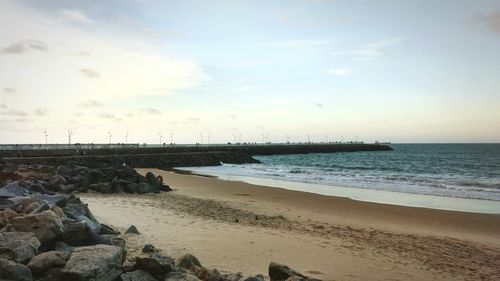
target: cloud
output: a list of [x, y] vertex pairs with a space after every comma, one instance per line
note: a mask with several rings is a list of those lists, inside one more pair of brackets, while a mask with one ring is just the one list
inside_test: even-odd
[[500, 34], [500, 11], [497, 11], [490, 14], [481, 16], [477, 18], [477, 22], [478, 22], [484, 25], [489, 29], [496, 33]]
[[16, 89], [12, 88], [3, 88], [4, 93], [9, 94], [14, 94], [18, 91]]
[[47, 110], [43, 108], [36, 108], [34, 114], [35, 112], [35, 115], [39, 116], [43, 116], [47, 115]]
[[350, 73], [351, 72], [345, 69], [331, 69], [327, 71], [329, 72], [328, 73], [332, 74], [330, 75], [341, 76], [346, 75]]
[[86, 108], [90, 108], [103, 107], [103, 105], [102, 103], [98, 101], [93, 99], [90, 99], [86, 101], [79, 104], [81, 106]]
[[7, 109], [7, 106], [4, 104], [0, 104], [0, 109]]
[[98, 72], [96, 71], [91, 70], [87, 69], [80, 69], [79, 71], [87, 78], [91, 78], [89, 79], [95, 78], [99, 78], [100, 76]]
[[111, 119], [112, 119], [116, 117], [112, 114], [104, 112], [100, 113], [99, 116], [100, 118]]
[[325, 106], [321, 103], [315, 103], [314, 105], [319, 108], [323, 109], [324, 107]]
[[32, 50], [37, 51], [47, 51], [47, 46], [42, 42], [35, 40], [24, 40], [26, 41], [17, 42], [5, 47], [0, 50], [4, 54], [21, 54], [29, 52]]
[[94, 22], [88, 17], [87, 17], [83, 11], [78, 10], [62, 9], [60, 11], [63, 21], [71, 22], [76, 23], [81, 23], [86, 24]]
[[347, 50], [335, 51], [330, 54], [337, 56], [346, 56], [354, 60], [361, 61], [367, 61], [377, 59], [381, 57], [396, 57], [397, 55], [393, 52], [391, 50], [392, 47], [403, 42], [407, 38], [403, 37], [396, 37], [392, 38], [389, 38], [375, 42], [369, 43], [362, 46], [358, 48]]
[[158, 115], [162, 113], [160, 110], [153, 108], [145, 108], [141, 109], [142, 112], [153, 115]]
[[7, 110], [9, 111], [4, 111], [0, 112], [0, 115], [19, 116], [27, 116], [27, 113], [23, 111], [19, 110]]

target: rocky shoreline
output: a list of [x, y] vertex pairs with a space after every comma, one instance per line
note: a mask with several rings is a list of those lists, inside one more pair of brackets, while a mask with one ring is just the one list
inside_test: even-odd
[[[64, 280], [135, 281], [162, 280], [217, 281], [232, 280], [258, 281], [266, 279], [263, 274], [245, 276], [240, 273], [230, 273], [203, 267], [196, 257], [187, 253], [176, 258], [168, 256], [150, 244], [145, 244], [140, 252], [129, 253], [126, 240], [129, 235], [140, 235], [140, 231], [132, 226], [124, 233], [120, 233], [112, 227], [98, 222], [87, 205], [78, 198], [76, 192], [153, 194], [171, 191], [168, 186], [160, 183], [152, 172], [142, 176], [133, 169], [125, 166], [100, 168], [92, 168], [80, 166], [59, 166], [34, 165], [5, 170], [0, 173], [0, 225], [0, 280], [28, 280], [51, 281]], [[268, 270], [269, 280], [318, 280], [303, 275], [282, 264], [271, 262]]]

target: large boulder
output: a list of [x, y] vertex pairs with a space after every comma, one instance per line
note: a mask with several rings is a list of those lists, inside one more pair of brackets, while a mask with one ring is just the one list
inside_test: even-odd
[[63, 268], [70, 256], [70, 252], [58, 251], [49, 251], [33, 257], [27, 265], [30, 269], [33, 275], [37, 276], [51, 268]]
[[63, 233], [63, 224], [55, 213], [49, 210], [38, 214], [33, 214], [21, 216], [14, 218], [11, 222], [13, 226], [17, 231], [24, 232], [33, 232], [40, 242], [44, 245], [50, 244], [52, 242]]
[[0, 258], [11, 259], [23, 263], [28, 261], [34, 256], [38, 253], [38, 249], [41, 245], [40, 241], [36, 238], [34, 234], [29, 232], [0, 232]]
[[120, 276], [121, 280], [124, 281], [157, 281], [157, 279], [147, 272], [143, 270], [136, 270], [134, 271], [125, 273], [121, 275]]
[[174, 267], [174, 260], [170, 257], [162, 255], [158, 253], [151, 253], [147, 254], [142, 254], [136, 257], [136, 262], [135, 269], [141, 269], [146, 271], [150, 273], [155, 277], [162, 276], [172, 271]]
[[61, 240], [66, 243], [73, 246], [82, 246], [87, 244], [87, 243], [92, 237], [93, 232], [85, 221], [80, 221], [69, 219], [63, 221], [64, 229], [63, 234], [62, 232]]
[[87, 205], [82, 202], [77, 196], [71, 195], [63, 208], [64, 212], [68, 217], [78, 221], [83, 221], [89, 226], [93, 233], [97, 234], [100, 232], [101, 226], [98, 221], [94, 218]]
[[14, 181], [1, 188], [0, 189], [0, 197], [4, 197], [9, 198], [19, 196], [26, 196], [30, 194], [29, 190], [19, 185], [18, 181]]
[[74, 280], [83, 281], [114, 281], [122, 272], [122, 250], [119, 246], [103, 245], [80, 247], [73, 250], [69, 259], [60, 274], [60, 279], [70, 281]]
[[156, 177], [153, 173], [149, 172], [146, 175], [146, 183], [147, 183], [152, 186], [153, 192], [155, 193], [159, 193], [160, 191], [161, 184], [158, 181]]
[[31, 272], [28, 267], [22, 264], [6, 259], [0, 258], [0, 280], [5, 281], [32, 281], [33, 279]]
[[289, 279], [292, 280], [318, 281], [318, 279], [311, 278], [304, 275], [292, 269], [285, 265], [276, 263], [275, 262], [271, 262], [269, 266], [269, 276], [271, 281], [285, 281]]

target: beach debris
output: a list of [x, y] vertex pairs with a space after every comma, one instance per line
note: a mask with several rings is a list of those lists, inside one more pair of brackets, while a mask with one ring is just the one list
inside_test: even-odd
[[125, 232], [125, 234], [136, 234], [140, 235], [140, 233], [137, 228], [133, 225], [131, 225]]

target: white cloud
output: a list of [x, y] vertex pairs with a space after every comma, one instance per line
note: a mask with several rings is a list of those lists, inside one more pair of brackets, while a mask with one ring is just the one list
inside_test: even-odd
[[336, 76], [341, 76], [346, 75], [350, 73], [350, 71], [345, 69], [331, 69], [327, 71], [329, 72], [327, 73], [329, 73]]
[[397, 55], [391, 51], [391, 48], [403, 42], [407, 37], [395, 37], [393, 38], [389, 38], [374, 42], [366, 44], [358, 48], [351, 49], [345, 50], [335, 51], [330, 54], [334, 55], [347, 56], [354, 60], [363, 61], [367, 61], [377, 59], [381, 57], [393, 57]]
[[86, 24], [95, 22], [88, 17], [87, 17], [83, 11], [77, 10], [63, 9], [59, 11], [61, 15], [63, 20], [65, 21], [77, 23], [82, 23]]

